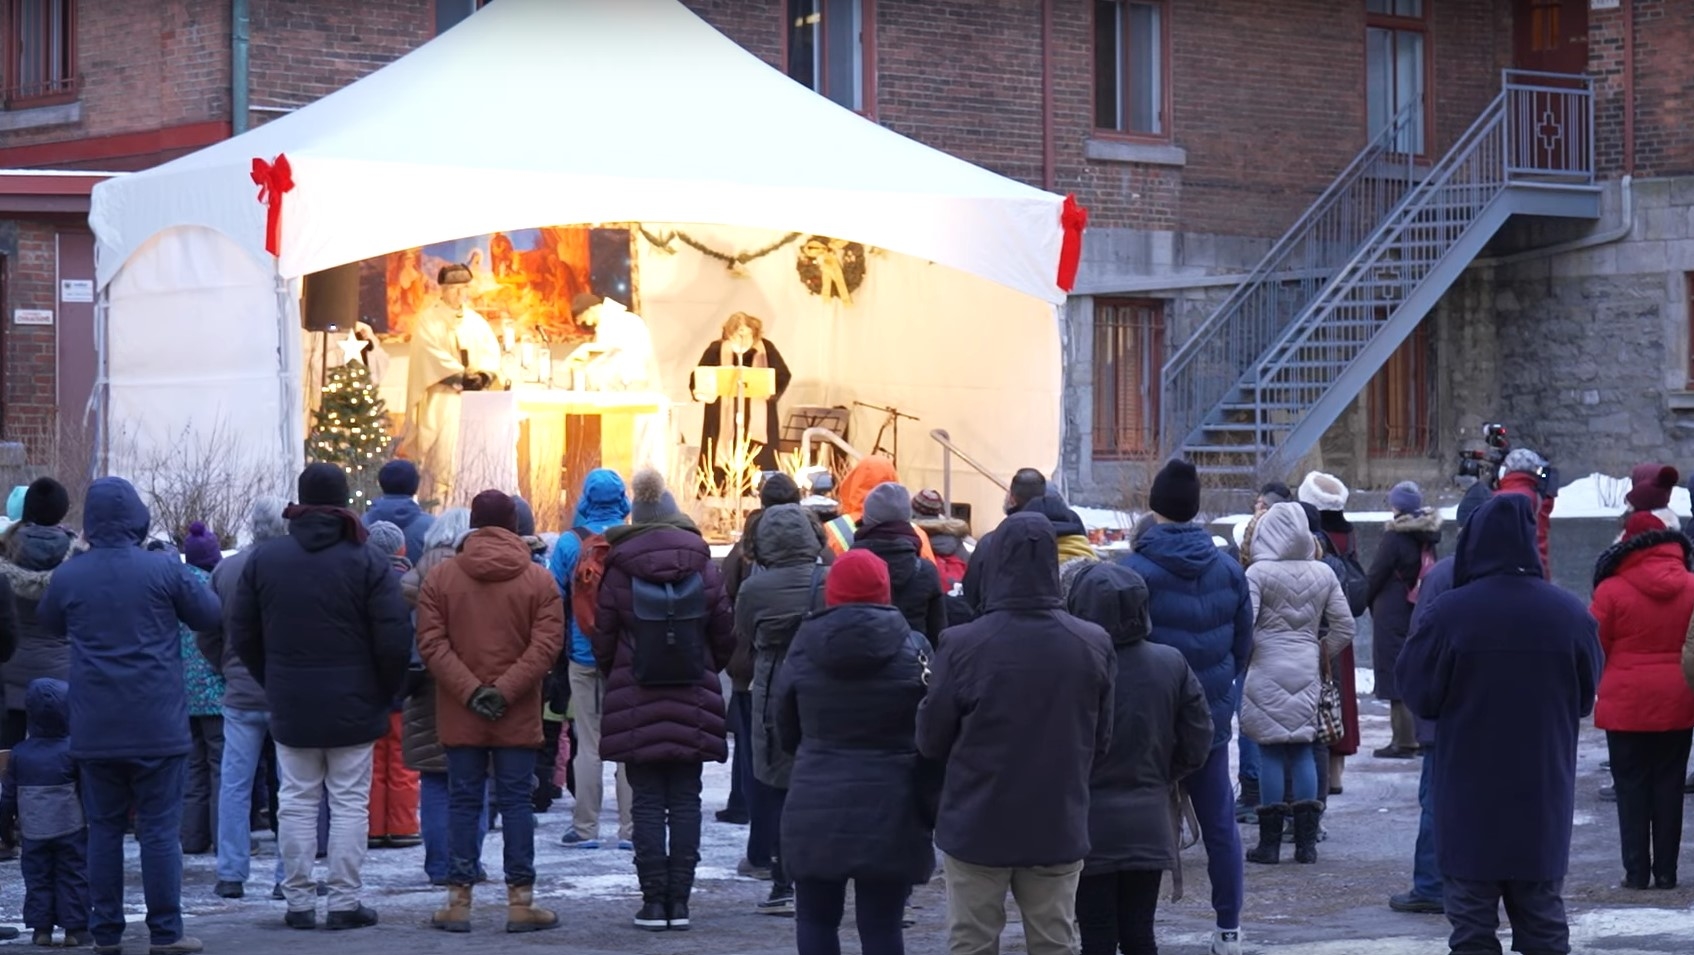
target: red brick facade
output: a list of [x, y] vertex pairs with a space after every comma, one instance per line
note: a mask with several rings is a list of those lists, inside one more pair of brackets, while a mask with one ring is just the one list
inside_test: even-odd
[[13, 309], [51, 309], [55, 307], [54, 283], [56, 275], [54, 227], [40, 222], [0, 223], [0, 248], [5, 250], [3, 285], [5, 292], [4, 335], [0, 337], [4, 374], [0, 400], [4, 400], [4, 440], [25, 442], [34, 461], [43, 461], [51, 451], [57, 420], [55, 377], [55, 327], [12, 324]]

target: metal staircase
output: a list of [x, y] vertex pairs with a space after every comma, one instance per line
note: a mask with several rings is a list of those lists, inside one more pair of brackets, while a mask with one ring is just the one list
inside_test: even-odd
[[1415, 101], [1390, 122], [1273, 247], [1252, 273], [1165, 364], [1162, 386], [1162, 431], [1169, 449], [1193, 461], [1204, 474], [1275, 477], [1291, 469], [1311, 450], [1505, 222], [1514, 214], [1591, 218], [1599, 215], [1599, 189], [1594, 179], [1592, 85], [1586, 77], [1506, 71], [1499, 95], [1433, 168], [1420, 168], [1404, 148], [1423, 107]]

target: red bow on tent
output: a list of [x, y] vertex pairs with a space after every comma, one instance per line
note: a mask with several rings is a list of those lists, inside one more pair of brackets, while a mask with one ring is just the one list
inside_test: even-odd
[[282, 201], [283, 195], [294, 189], [291, 167], [285, 154], [278, 154], [273, 163], [257, 157], [253, 159], [251, 177], [254, 183], [259, 186], [258, 201], [267, 204], [266, 238], [265, 249], [274, 256], [280, 255]]
[[1069, 194], [1064, 201], [1061, 214], [1061, 223], [1063, 230], [1063, 240], [1058, 268], [1057, 285], [1068, 293], [1073, 289], [1080, 262], [1083, 235], [1088, 219], [1088, 211], [1076, 201], [1074, 194]]

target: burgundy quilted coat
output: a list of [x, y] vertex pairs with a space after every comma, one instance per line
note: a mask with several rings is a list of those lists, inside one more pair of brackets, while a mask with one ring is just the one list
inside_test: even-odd
[[[606, 675], [600, 754], [605, 760], [624, 763], [725, 761], [727, 757], [725, 706], [718, 674], [727, 666], [735, 648], [732, 613], [719, 572], [701, 535], [679, 516], [673, 522], [615, 528], [607, 535], [612, 542], [600, 587], [593, 649], [600, 668]], [[705, 660], [701, 680], [692, 686], [638, 686], [633, 675], [633, 577], [656, 582], [673, 582], [701, 573], [710, 609], [707, 630], [709, 660]]]

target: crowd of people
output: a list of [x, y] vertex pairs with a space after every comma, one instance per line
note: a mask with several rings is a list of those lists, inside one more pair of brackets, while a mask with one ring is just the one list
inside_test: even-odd
[[94, 481], [83, 503], [81, 534], [63, 528], [70, 497], [49, 478], [23, 488], [0, 544], [0, 651], [6, 702], [0, 842], [19, 845], [33, 940], [121, 952], [125, 831], [137, 836], [152, 953], [199, 952], [182, 928], [182, 854], [216, 851], [218, 896], [243, 898], [271, 769], [279, 858], [272, 889], [293, 929], [348, 930], [378, 924], [360, 875], [368, 850], [423, 846], [425, 877], [447, 891], [434, 928], [471, 932], [485, 833], [500, 823], [507, 932], [551, 930], [560, 917], [536, 904], [535, 814], [573, 790], [567, 848], [599, 848], [605, 761], [616, 764], [617, 844], [633, 854], [642, 931], [687, 931], [701, 843], [703, 764], [730, 760], [734, 787], [719, 822], [748, 826], [740, 874], [770, 881], [757, 912], [794, 918], [800, 955], [838, 954], [849, 884], [863, 952], [900, 954], [912, 888], [943, 874], [952, 953], [994, 953], [1014, 898], [1032, 955], [1156, 953], [1155, 918], [1165, 872], [1178, 879], [1185, 817], [1204, 846], [1214, 916], [1212, 955], [1240, 955], [1246, 865], [1317, 864], [1325, 814], [1360, 743], [1351, 647], [1360, 615], [1371, 614], [1376, 697], [1389, 703], [1391, 737], [1375, 758], [1423, 760], [1412, 884], [1393, 909], [1447, 914], [1454, 953], [1497, 951], [1498, 905], [1504, 900], [1520, 952], [1569, 952], [1561, 889], [1568, 865], [1579, 722], [1592, 712], [1609, 740], [1626, 888], [1674, 887], [1694, 708], [1694, 548], [1668, 505], [1680, 475], [1657, 463], [1635, 469], [1621, 535], [1596, 565], [1591, 607], [1548, 582], [1547, 488], [1519, 477], [1545, 464], [1522, 449], [1460, 507], [1458, 534], [1444, 555], [1441, 514], [1408, 482], [1387, 495], [1392, 514], [1367, 570], [1340, 479], [1314, 471], [1295, 488], [1269, 484], [1233, 542], [1200, 525], [1201, 479], [1192, 464], [1173, 460], [1156, 475], [1129, 554], [1104, 560], [1075, 512], [1033, 468], [1012, 476], [1004, 521], [978, 541], [932, 490], [910, 491], [885, 458], [861, 460], [822, 509], [784, 474], [767, 478], [740, 540], [720, 562], [657, 472], [587, 474], [566, 533], [543, 540], [525, 501], [494, 488], [436, 516], [417, 505], [418, 470], [401, 459], [381, 469], [382, 498], [357, 515], [341, 469], [312, 463], [298, 477], [294, 502], [254, 500], [246, 548], [226, 557], [204, 525], [161, 547], [139, 494], [120, 477]]

